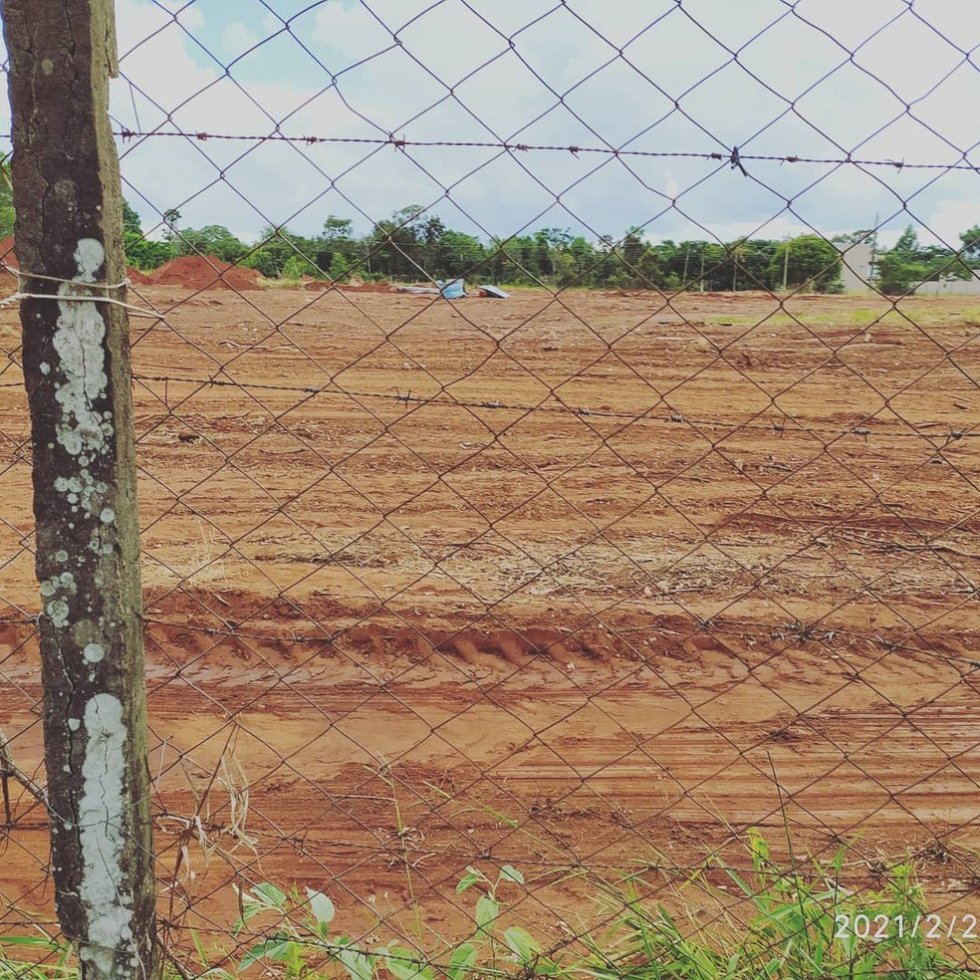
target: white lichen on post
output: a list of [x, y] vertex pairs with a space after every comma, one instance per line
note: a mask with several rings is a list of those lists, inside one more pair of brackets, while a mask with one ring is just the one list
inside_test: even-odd
[[58, 316], [52, 344], [59, 355], [62, 380], [56, 384], [55, 398], [61, 409], [55, 428], [57, 440], [69, 454], [78, 458], [78, 474], [69, 478], [57, 477], [54, 490], [65, 495], [70, 511], [77, 514], [80, 508], [90, 515], [105, 511], [106, 484], [95, 479], [89, 467], [107, 449], [112, 432], [112, 414], [95, 408], [95, 403], [105, 399], [108, 380], [105, 369], [105, 321], [95, 301], [86, 301], [87, 292], [76, 287], [93, 284], [105, 258], [103, 246], [97, 239], [85, 238], [78, 242], [74, 255], [77, 273], [72, 282], [64, 283], [59, 287]]
[[[97, 693], [87, 702], [84, 712], [83, 790], [78, 802], [78, 828], [82, 858], [78, 894], [88, 925], [87, 941], [78, 948], [88, 976], [106, 979], [129, 975], [138, 960], [131, 923], [133, 896], [119, 887], [124, 875], [126, 786], [125, 727], [123, 705], [112, 693]], [[52, 490], [64, 499], [67, 511], [97, 519], [86, 551], [107, 554], [101, 531], [116, 517], [108, 499], [109, 487], [97, 477], [104, 454], [111, 452], [112, 412], [97, 407], [106, 401], [108, 381], [106, 370], [106, 325], [101, 311], [89, 290], [105, 260], [103, 245], [93, 238], [80, 239], [74, 254], [78, 275], [58, 288], [58, 315], [52, 342], [59, 356], [54, 397], [59, 409], [54, 422], [57, 442], [78, 464], [72, 476], [56, 476]], [[69, 599], [78, 592], [74, 576], [67, 570], [51, 576], [40, 585], [47, 615], [55, 630], [70, 630], [82, 646], [82, 661], [93, 666], [104, 661], [108, 640], [97, 625], [87, 618], [71, 618]], [[86, 555], [59, 549], [55, 558], [64, 564], [85, 565]], [[134, 960], [117, 969], [119, 951], [130, 949]], [[69, 719], [69, 730], [79, 731], [78, 719]]]
[[86, 662], [92, 664], [97, 663], [104, 659], [105, 654], [105, 650], [102, 644], [98, 643], [87, 643], [83, 651], [83, 656]]
[[88, 943], [80, 947], [79, 954], [89, 968], [105, 978], [131, 975], [129, 970], [114, 972], [115, 953], [132, 943], [132, 897], [119, 889], [124, 877], [121, 861], [124, 850], [123, 830], [126, 802], [124, 787], [126, 729], [121, 702], [111, 694], [101, 693], [92, 697], [86, 705], [84, 719], [86, 738], [84, 762], [82, 768], [83, 790], [78, 809], [78, 823], [83, 863], [79, 894], [88, 922]]
[[[84, 292], [75, 290], [72, 283], [63, 283], [59, 288], [59, 295], [72, 298], [58, 302], [59, 312], [53, 344], [60, 357], [60, 366], [65, 380], [57, 387], [55, 398], [62, 407], [62, 420], [56, 427], [58, 442], [73, 456], [102, 450], [112, 430], [110, 413], [100, 413], [92, 404], [105, 398], [108, 381], [105, 371], [105, 321], [96, 303], [83, 301]], [[74, 255], [77, 271], [74, 281], [81, 284], [95, 284], [97, 273], [104, 263], [105, 255], [102, 244], [93, 238], [79, 240]]]
[[[70, 513], [99, 514], [103, 524], [106, 514], [113, 515], [112, 509], [106, 506], [107, 484], [95, 478], [90, 468], [108, 448], [112, 430], [111, 412], [97, 409], [95, 403], [105, 400], [108, 381], [105, 368], [105, 322], [97, 304], [82, 287], [92, 286], [105, 259], [104, 247], [97, 239], [83, 238], [77, 244], [74, 254], [77, 273], [73, 280], [59, 285], [58, 316], [52, 344], [59, 355], [60, 381], [55, 383], [55, 400], [61, 409], [54, 428], [58, 443], [80, 463], [76, 475], [55, 477], [53, 490], [64, 497]], [[71, 627], [66, 598], [76, 592], [71, 573], [64, 572], [43, 582], [40, 590], [46, 600], [45, 611], [56, 630]], [[103, 552], [103, 544], [97, 532], [88, 546], [96, 553]], [[62, 549], [57, 554], [65, 564], [71, 557]], [[85, 555], [76, 555], [75, 565], [85, 564]], [[87, 662], [97, 662], [87, 656]]]

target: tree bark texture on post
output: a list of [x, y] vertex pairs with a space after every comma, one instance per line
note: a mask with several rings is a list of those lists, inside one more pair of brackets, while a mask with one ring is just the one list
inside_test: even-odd
[[53, 870], [59, 919], [66, 937], [77, 943], [83, 978], [154, 977], [157, 972], [148, 774], [145, 761], [146, 717], [130, 366], [126, 298], [118, 160], [108, 118], [108, 78], [116, 72], [113, 0], [0, 0], [10, 67], [16, 252], [21, 268], [22, 312], [24, 371], [32, 422], [34, 503], [41, 610], [39, 621], [45, 706], [44, 724]]

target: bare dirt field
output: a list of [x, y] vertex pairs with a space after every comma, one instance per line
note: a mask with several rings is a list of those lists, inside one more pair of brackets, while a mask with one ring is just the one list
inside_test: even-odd
[[[676, 885], [714, 850], [744, 865], [737, 835], [761, 826], [779, 848], [787, 821], [800, 848], [828, 857], [841, 840], [856, 840], [854, 876], [866, 881], [876, 858], [918, 851], [926, 888], [938, 903], [970, 901], [980, 829], [980, 633], [976, 590], [980, 575], [980, 302], [972, 298], [903, 300], [898, 309], [878, 298], [688, 295], [668, 303], [654, 294], [519, 291], [510, 301], [294, 290], [206, 291], [149, 285], [132, 295], [168, 317], [133, 321], [151, 743], [163, 913], [175, 925], [226, 925], [236, 913], [232, 879], [310, 885], [331, 894], [349, 924], [416, 921], [402, 910], [417, 899], [422, 929], [450, 930], [470, 903], [453, 889], [465, 866], [518, 865], [529, 879], [514, 915], [559, 932], [571, 922], [582, 868], [604, 877], [646, 866], [651, 887]], [[38, 610], [32, 566], [28, 422], [19, 368], [17, 312], [1, 312], [0, 520], [0, 723], [18, 765], [34, 772], [41, 758], [36, 644], [25, 618]], [[0, 931], [50, 900], [41, 809], [15, 794], [14, 827], [0, 834]]]

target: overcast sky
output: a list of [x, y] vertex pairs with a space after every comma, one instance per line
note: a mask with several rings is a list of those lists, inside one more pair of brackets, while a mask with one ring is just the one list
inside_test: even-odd
[[[116, 0], [123, 76], [113, 88], [112, 112], [119, 127], [248, 136], [310, 136], [551, 144], [664, 153], [743, 153], [980, 166], [980, 2], [976, 0], [420, 0], [166, 0]], [[185, 226], [220, 222], [247, 239], [271, 223], [315, 233], [329, 213], [354, 218], [358, 231], [403, 205], [423, 204], [455, 228], [503, 236], [543, 226], [570, 227], [593, 238], [642, 224], [651, 239], [779, 237], [813, 228], [827, 235], [883, 223], [887, 243], [912, 219], [922, 238], [956, 243], [958, 232], [980, 220], [980, 172], [747, 161], [748, 178], [725, 163], [700, 159], [453, 147], [382, 147], [360, 144], [300, 144], [151, 137], [120, 144], [127, 196], [150, 226], [166, 208], [179, 207]]]

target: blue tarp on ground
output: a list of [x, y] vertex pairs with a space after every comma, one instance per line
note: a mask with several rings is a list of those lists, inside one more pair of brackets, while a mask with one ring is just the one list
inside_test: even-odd
[[450, 280], [437, 280], [437, 285], [439, 286], [442, 296], [448, 299], [456, 299], [465, 297], [464, 284], [464, 280], [461, 278]]

